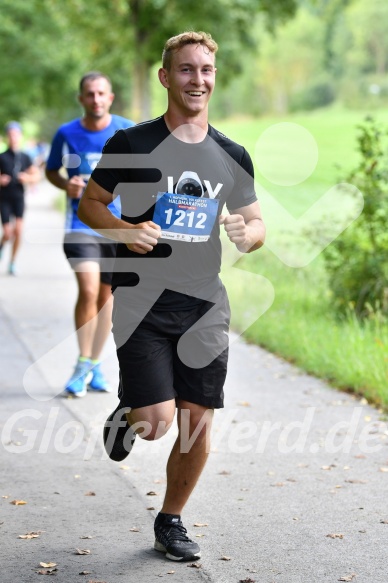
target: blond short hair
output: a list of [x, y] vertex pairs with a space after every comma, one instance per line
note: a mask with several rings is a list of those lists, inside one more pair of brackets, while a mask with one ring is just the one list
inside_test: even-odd
[[196, 31], [187, 31], [168, 39], [164, 47], [162, 57], [162, 67], [170, 71], [172, 57], [173, 53], [180, 50], [185, 46], [191, 44], [200, 44], [207, 48], [210, 53], [215, 54], [218, 49], [217, 43], [212, 39], [211, 35], [202, 31], [194, 32]]

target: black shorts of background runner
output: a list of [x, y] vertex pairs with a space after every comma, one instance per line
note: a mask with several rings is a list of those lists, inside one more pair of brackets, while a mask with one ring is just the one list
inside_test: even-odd
[[[177, 398], [209, 408], [223, 408], [223, 388], [227, 371], [228, 353], [228, 335], [230, 315], [229, 304], [225, 293], [222, 301], [209, 313], [212, 303], [204, 302], [190, 310], [172, 311], [167, 312], [151, 309], [124, 345], [117, 350], [120, 369], [119, 398], [121, 407], [138, 408]], [[205, 353], [218, 355], [207, 365], [201, 368], [189, 366], [179, 358], [177, 346], [180, 339], [185, 334], [185, 349], [189, 360], [195, 361], [195, 354], [200, 359]], [[203, 317], [201, 325], [194, 326]]]
[[24, 199], [24, 195], [20, 196], [16, 195], [12, 197], [6, 197], [0, 195], [0, 212], [1, 220], [2, 224], [6, 224], [10, 222], [12, 217], [18, 218], [22, 218], [24, 214], [25, 204]]
[[66, 256], [73, 270], [75, 270], [77, 265], [84, 261], [92, 261], [98, 263], [100, 267], [100, 281], [111, 286], [113, 272], [112, 268], [116, 254], [116, 243], [103, 237], [99, 237], [77, 232], [66, 233], [63, 247]]

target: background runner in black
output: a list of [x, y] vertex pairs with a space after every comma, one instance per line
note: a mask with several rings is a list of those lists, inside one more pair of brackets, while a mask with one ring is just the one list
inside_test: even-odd
[[30, 157], [25, 153], [20, 150], [22, 139], [22, 129], [19, 123], [15, 122], [9, 122], [6, 126], [8, 149], [4, 152], [0, 154], [0, 212], [3, 231], [0, 243], [0, 258], [2, 254], [4, 245], [8, 241], [12, 242], [12, 248], [8, 270], [10, 275], [16, 275], [15, 261], [21, 242], [23, 223], [23, 219], [25, 204], [24, 197], [26, 184], [31, 184], [39, 181], [41, 177], [39, 169], [33, 165]]

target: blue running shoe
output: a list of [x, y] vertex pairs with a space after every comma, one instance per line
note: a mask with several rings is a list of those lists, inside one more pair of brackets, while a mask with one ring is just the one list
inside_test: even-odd
[[9, 265], [8, 273], [13, 276], [17, 276], [19, 272], [18, 271], [16, 267], [14, 262], [11, 262]]
[[86, 395], [87, 391], [87, 385], [92, 377], [91, 364], [90, 360], [78, 360], [75, 368], [73, 374], [67, 383], [65, 387], [65, 393], [68, 395], [72, 395], [76, 397], [82, 397]]
[[103, 374], [100, 367], [100, 363], [96, 363], [93, 367], [91, 371], [93, 375], [89, 383], [89, 388], [95, 391], [106, 392], [111, 392], [112, 389]]

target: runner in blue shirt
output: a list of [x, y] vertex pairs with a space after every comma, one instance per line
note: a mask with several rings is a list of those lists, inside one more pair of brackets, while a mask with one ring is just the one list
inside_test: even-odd
[[[112, 297], [111, 293], [112, 261], [116, 254], [116, 244], [110, 240], [100, 236], [77, 218], [77, 212], [79, 201], [88, 180], [100, 157], [104, 144], [118, 130], [133, 126], [134, 122], [117, 115], [110, 114], [110, 108], [114, 99], [110, 78], [99, 72], [91, 72], [84, 75], [80, 82], [78, 99], [84, 110], [84, 116], [62, 125], [55, 134], [46, 166], [46, 176], [51, 183], [66, 192], [67, 198], [64, 251], [71, 266], [75, 273], [78, 286], [78, 297], [75, 308], [75, 320], [80, 354], [72, 376], [65, 386], [65, 393], [79, 397], [86, 395], [87, 387], [97, 391], [109, 392], [111, 388], [101, 372], [99, 358], [103, 347], [111, 328]], [[108, 208], [115, 216], [120, 217], [120, 205], [117, 198]], [[61, 168], [65, 169], [66, 177], [60, 172]]]

